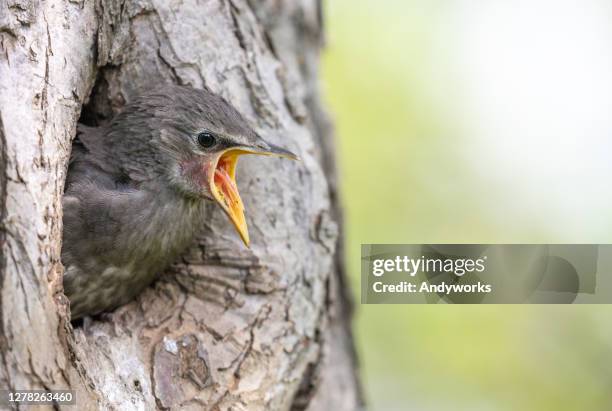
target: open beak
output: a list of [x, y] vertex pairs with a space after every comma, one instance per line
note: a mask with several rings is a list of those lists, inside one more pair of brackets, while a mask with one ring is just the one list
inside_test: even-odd
[[239, 194], [235, 178], [237, 162], [239, 156], [246, 154], [273, 155], [297, 160], [299, 158], [295, 154], [283, 148], [263, 142], [255, 147], [235, 147], [222, 151], [213, 167], [215, 172], [211, 173], [210, 184], [211, 191], [215, 199], [226, 213], [235, 227], [244, 243], [248, 248], [250, 241], [244, 213], [244, 206]]

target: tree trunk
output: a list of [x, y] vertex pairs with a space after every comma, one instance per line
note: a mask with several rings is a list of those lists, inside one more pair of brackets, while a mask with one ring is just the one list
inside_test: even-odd
[[[316, 0], [113, 0], [93, 2], [89, 0], [0, 0], [0, 389], [76, 389], [78, 409], [353, 410], [362, 407], [350, 328], [351, 307], [343, 272], [337, 183], [331, 127], [318, 97], [318, 61], [322, 38], [321, 4]], [[244, 248], [217, 206], [210, 205], [204, 233], [181, 259], [134, 302], [73, 329], [68, 320], [68, 302], [62, 293], [61, 238], [61, 194], [76, 123], [103, 124], [141, 89], [164, 82], [206, 86], [231, 101], [267, 140], [284, 145], [301, 156], [302, 162], [242, 160], [238, 177], [251, 229], [252, 249]]]

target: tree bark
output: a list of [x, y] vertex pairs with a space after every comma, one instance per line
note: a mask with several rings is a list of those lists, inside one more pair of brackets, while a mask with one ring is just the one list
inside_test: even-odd
[[[345, 280], [341, 249], [342, 235], [332, 128], [318, 96], [318, 59], [323, 40], [321, 4], [316, 0], [78, 0], [72, 1], [0, 0], [0, 389], [76, 389], [78, 409], [337, 410], [354, 410], [362, 407], [350, 326], [351, 303]], [[61, 287], [61, 198], [67, 163], [77, 122], [102, 125], [141, 89], [166, 81], [212, 89], [233, 103], [268, 141], [284, 145], [301, 156], [302, 162], [242, 159], [237, 178], [246, 207], [252, 242], [250, 250], [243, 247], [218, 207], [211, 204], [202, 234], [189, 251], [136, 300], [116, 311], [73, 328], [68, 319], [69, 306]]]

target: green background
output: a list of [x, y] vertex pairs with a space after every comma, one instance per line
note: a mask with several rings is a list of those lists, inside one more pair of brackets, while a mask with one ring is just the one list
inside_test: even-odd
[[[458, 56], [446, 26], [459, 1], [362, 0], [332, 0], [326, 2], [327, 47], [323, 57], [323, 83], [328, 105], [336, 121], [347, 230], [347, 259], [356, 301], [355, 329], [364, 390], [371, 410], [612, 410], [612, 311], [607, 305], [587, 306], [383, 306], [359, 304], [359, 255], [361, 243], [500, 243], [611, 242], [612, 219], [585, 209], [598, 198], [582, 198], [586, 208], [567, 213], [555, 209], [557, 197], [546, 203], [547, 192], [522, 191], [537, 176], [537, 167], [528, 170], [532, 174], [516, 180], [498, 170], [486, 151], [472, 157], [465, 149], [475, 146], [462, 111], [464, 93], [460, 76], [454, 70]], [[563, 187], [549, 195], [564, 194]], [[546, 166], [546, 155], [539, 160]]]

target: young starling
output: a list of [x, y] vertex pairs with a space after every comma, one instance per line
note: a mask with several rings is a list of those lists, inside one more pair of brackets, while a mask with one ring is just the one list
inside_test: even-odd
[[107, 126], [96, 128], [79, 126], [69, 165], [63, 201], [63, 238], [62, 261], [65, 266], [64, 289], [70, 301], [72, 320], [110, 310], [131, 300], [139, 293], [190, 244], [203, 217], [205, 201], [216, 201], [229, 217], [247, 247], [249, 240], [243, 205], [235, 180], [237, 158], [244, 154], [278, 155], [295, 159], [295, 154], [264, 141], [248, 124], [238, 111], [222, 98], [209, 91], [171, 85], [146, 93], [128, 104]]

